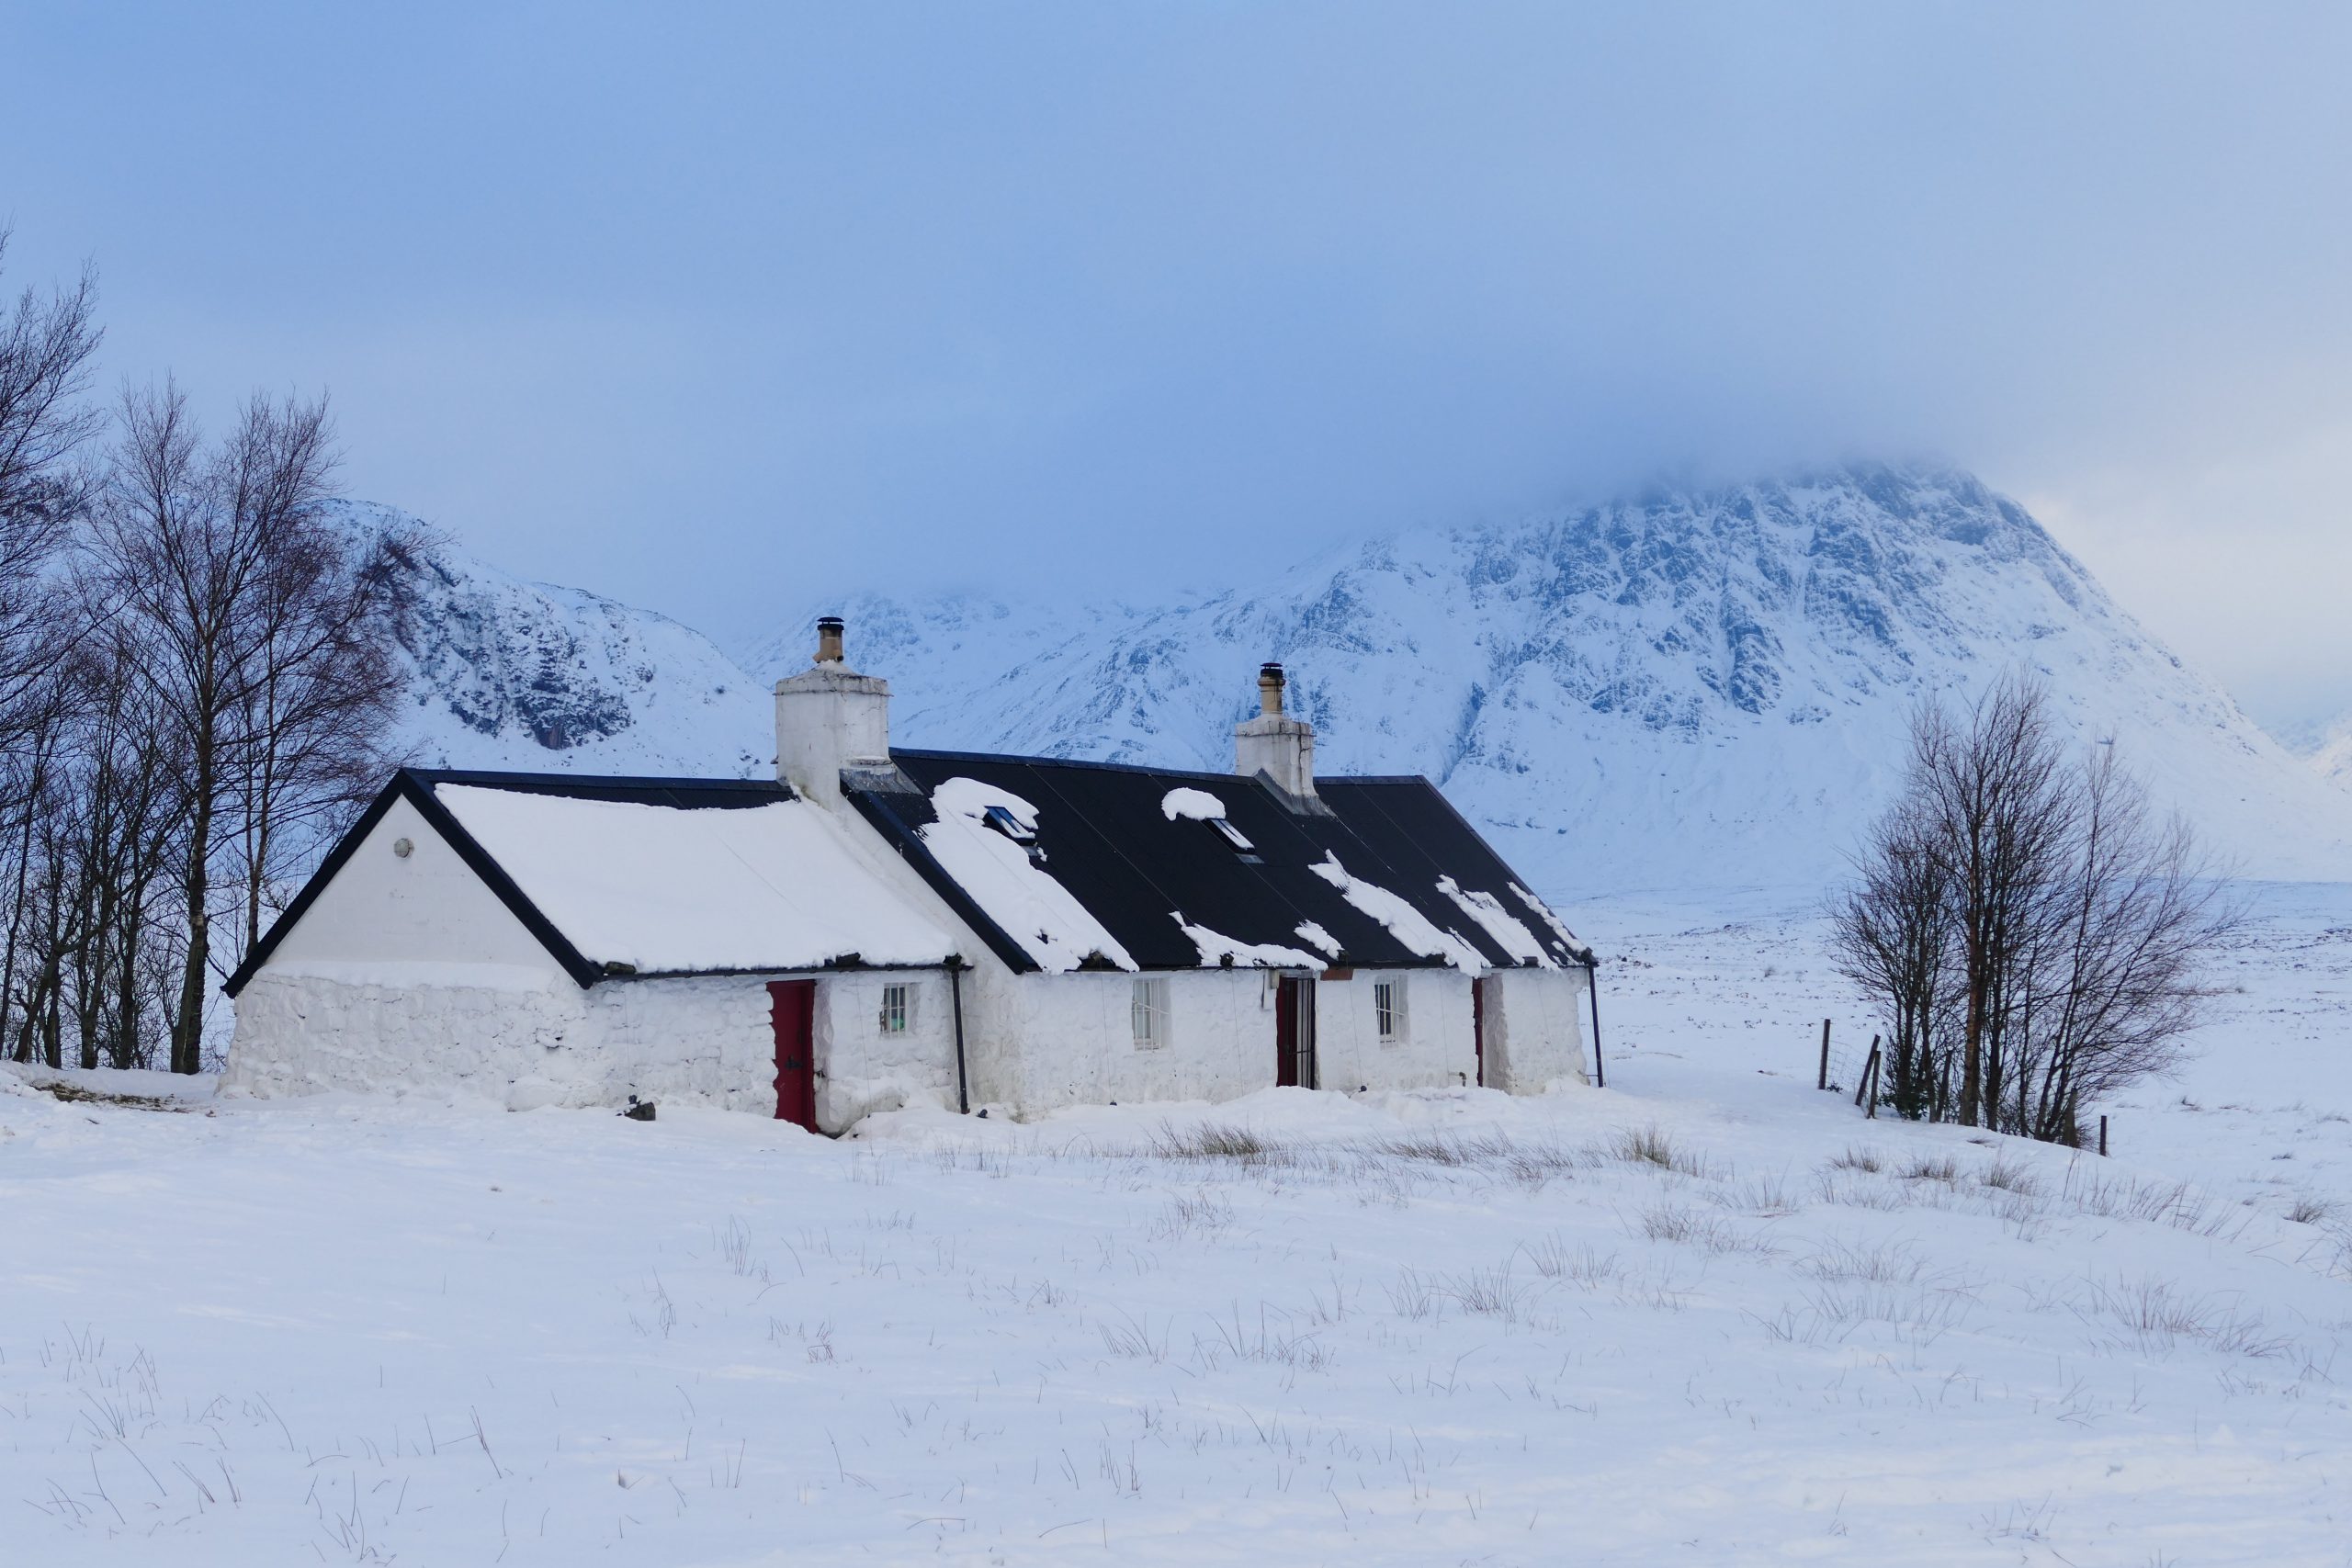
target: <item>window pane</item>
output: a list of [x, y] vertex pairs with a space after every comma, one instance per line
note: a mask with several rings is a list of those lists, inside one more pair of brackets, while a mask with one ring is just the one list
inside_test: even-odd
[[1167, 981], [1139, 978], [1133, 983], [1131, 997], [1131, 1016], [1133, 1039], [1136, 1048], [1158, 1048], [1166, 1039]]

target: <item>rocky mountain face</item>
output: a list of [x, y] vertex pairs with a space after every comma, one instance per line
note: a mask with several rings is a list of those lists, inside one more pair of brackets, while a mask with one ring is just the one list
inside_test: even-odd
[[[615, 773], [749, 773], [765, 771], [773, 760], [772, 710], [765, 691], [701, 635], [668, 618], [580, 591], [526, 581], [476, 561], [450, 545], [429, 545], [393, 584], [409, 699], [397, 744], [405, 759], [422, 765]], [[357, 535], [415, 522], [388, 506], [337, 502], [337, 521]]]
[[1370, 539], [1262, 581], [1152, 604], [1046, 605], [971, 596], [914, 601], [850, 593], [807, 606], [751, 658], [752, 683], [685, 628], [569, 591], [529, 587], [449, 563], [451, 611], [413, 652], [447, 755], [516, 766], [615, 766], [623, 755], [726, 773], [758, 770], [767, 755], [765, 683], [805, 666], [818, 612], [845, 615], [854, 664], [891, 679], [899, 743], [1227, 769], [1261, 660], [1286, 663], [1295, 707], [1316, 722], [1324, 772], [1426, 773], [1550, 895], [1695, 887], [1819, 886], [1894, 784], [1909, 714], [1922, 699], [1963, 700], [2000, 672], [2020, 669], [2045, 681], [2083, 744], [2112, 744], [2247, 874], [2352, 876], [2352, 800], [2285, 754], [2221, 692], [2143, 632], [2027, 513], [1962, 472], [1871, 466], [1702, 492], [1661, 492], [1505, 527], [1441, 529]]

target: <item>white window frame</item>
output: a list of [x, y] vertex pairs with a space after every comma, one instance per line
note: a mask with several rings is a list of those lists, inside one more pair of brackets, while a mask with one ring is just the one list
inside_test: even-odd
[[1408, 1028], [1407, 999], [1404, 977], [1396, 976], [1374, 980], [1373, 1001], [1377, 1038], [1382, 1044], [1396, 1044], [1406, 1038]]
[[1136, 1050], [1159, 1050], [1168, 1045], [1170, 1031], [1170, 983], [1166, 977], [1136, 976], [1132, 983], [1130, 1010], [1132, 1039]]
[[914, 987], [910, 983], [888, 983], [882, 987], [877, 1012], [877, 1032], [885, 1036], [902, 1036], [911, 1032], [914, 1013]]

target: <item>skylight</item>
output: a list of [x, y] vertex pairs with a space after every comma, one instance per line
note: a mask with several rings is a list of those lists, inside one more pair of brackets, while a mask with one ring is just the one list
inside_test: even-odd
[[1036, 835], [1034, 829], [1022, 823], [1011, 809], [1004, 806], [992, 804], [985, 807], [984, 819], [987, 824], [1015, 842], [1027, 845], [1035, 843]]

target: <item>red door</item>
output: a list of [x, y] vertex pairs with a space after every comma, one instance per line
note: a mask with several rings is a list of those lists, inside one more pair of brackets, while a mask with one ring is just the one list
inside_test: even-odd
[[1310, 979], [1284, 976], [1279, 980], [1276, 1002], [1277, 1055], [1276, 1087], [1316, 1087], [1315, 1040], [1315, 982]]
[[1482, 976], [1474, 980], [1473, 998], [1474, 1010], [1474, 1047], [1476, 1055], [1476, 1082], [1480, 1087], [1485, 1087], [1485, 1055], [1486, 1004], [1488, 988], [1494, 982], [1492, 976]]
[[772, 981], [767, 987], [772, 998], [772, 1017], [775, 1044], [776, 1105], [775, 1119], [788, 1121], [812, 1133], [817, 1132], [813, 1055], [813, 1007], [816, 981]]

